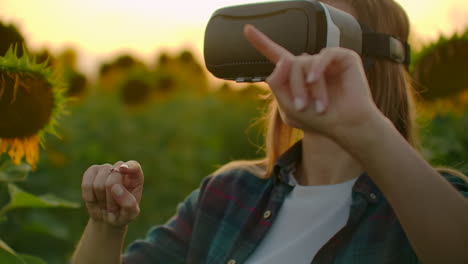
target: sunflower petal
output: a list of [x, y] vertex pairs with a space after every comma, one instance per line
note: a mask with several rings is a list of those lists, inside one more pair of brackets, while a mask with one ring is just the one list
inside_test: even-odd
[[26, 158], [26, 162], [31, 165], [33, 171], [36, 170], [36, 165], [38, 161], [39, 157], [39, 137], [35, 135], [25, 140], [24, 145]]
[[25, 153], [24, 150], [23, 141], [24, 140], [15, 138], [12, 145], [10, 145], [10, 149], [8, 153], [12, 161], [15, 165], [19, 165], [21, 163], [21, 159], [23, 158]]
[[0, 139], [0, 156], [3, 153], [7, 152], [9, 144], [9, 141], [6, 139]]

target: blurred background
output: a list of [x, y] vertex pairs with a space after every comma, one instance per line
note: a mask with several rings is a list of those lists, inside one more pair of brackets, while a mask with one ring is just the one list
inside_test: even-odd
[[[59, 137], [48, 136], [37, 169], [21, 187], [32, 193], [51, 193], [82, 204], [80, 209], [16, 210], [10, 214], [8, 220], [0, 225], [0, 237], [17, 251], [39, 256], [49, 263], [66, 263], [87, 221], [87, 213], [81, 201], [80, 186], [82, 173], [92, 164], [113, 163], [120, 160], [138, 160], [144, 168], [146, 179], [140, 217], [129, 229], [126, 244], [138, 238], [142, 238], [151, 226], [164, 223], [175, 211], [176, 205], [208, 175], [221, 165], [231, 160], [257, 158], [262, 156], [263, 127], [260, 119], [264, 103], [259, 97], [266, 89], [261, 85], [242, 85], [215, 80], [206, 70], [202, 58], [204, 28], [212, 12], [219, 7], [249, 2], [237, 0], [217, 1], [212, 0], [182, 1], [66, 0], [0, 0], [0, 57], [12, 43], [22, 43], [40, 61], [45, 61], [58, 72], [67, 83], [68, 113], [59, 120]], [[468, 173], [468, 14], [468, 2], [464, 0], [398, 0], [412, 20], [412, 42], [414, 63], [410, 70], [418, 89], [418, 102], [421, 152], [436, 166], [448, 166]]]

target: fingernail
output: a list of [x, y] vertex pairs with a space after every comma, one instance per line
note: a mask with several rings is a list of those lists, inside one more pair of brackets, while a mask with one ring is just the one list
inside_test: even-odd
[[296, 97], [294, 100], [294, 104], [297, 111], [301, 110], [305, 107], [305, 103], [304, 99], [300, 97]]
[[318, 101], [315, 101], [315, 111], [318, 113], [322, 113], [325, 109], [324, 104], [320, 101], [316, 100]]
[[317, 77], [315, 73], [314, 72], [310, 72], [307, 77], [306, 82], [308, 83], [312, 83], [316, 81], [317, 79]]
[[110, 222], [114, 222], [116, 219], [116, 215], [114, 213], [110, 212], [107, 214], [107, 217]]
[[122, 168], [128, 168], [130, 167], [126, 164], [123, 164], [119, 167]]
[[124, 193], [124, 191], [122, 187], [118, 184], [116, 184], [112, 187], [112, 191], [115, 195], [120, 196]]

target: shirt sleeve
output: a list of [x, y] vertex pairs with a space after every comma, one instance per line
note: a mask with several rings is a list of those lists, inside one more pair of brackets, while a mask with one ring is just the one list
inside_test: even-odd
[[185, 263], [187, 253], [191, 238], [195, 215], [197, 210], [197, 206], [201, 190], [210, 177], [207, 177], [202, 184], [202, 187], [192, 192], [183, 202], [178, 205], [176, 213], [166, 224], [154, 227], [149, 231], [145, 240], [137, 240], [131, 243], [122, 257], [122, 264], [175, 263]]
[[[448, 172], [441, 172], [441, 175], [444, 176], [445, 179], [460, 192], [463, 196], [468, 198], [468, 177], [462, 175], [458, 176], [456, 176]], [[460, 177], [465, 177], [464, 179]]]

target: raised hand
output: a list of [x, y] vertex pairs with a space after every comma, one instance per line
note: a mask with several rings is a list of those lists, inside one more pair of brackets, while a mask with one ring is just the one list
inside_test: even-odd
[[94, 220], [100, 222], [104, 222], [117, 227], [125, 226], [139, 215], [139, 204], [143, 190], [144, 176], [141, 167], [138, 162], [134, 161], [125, 162], [120, 161], [112, 165], [108, 164], [98, 165], [93, 165], [84, 173], [82, 181], [82, 196], [86, 204], [90, 217]]
[[270, 39], [264, 34], [251, 25], [245, 25], [244, 34], [247, 39], [259, 52], [276, 65], [274, 72], [267, 78], [267, 82], [275, 96], [278, 102], [283, 119], [287, 124], [305, 131], [318, 132], [327, 136], [336, 137], [341, 133], [381, 114], [373, 102], [367, 79], [359, 55], [353, 51], [342, 48], [325, 48], [318, 54], [313, 55], [305, 54], [296, 57], [287, 50]]

